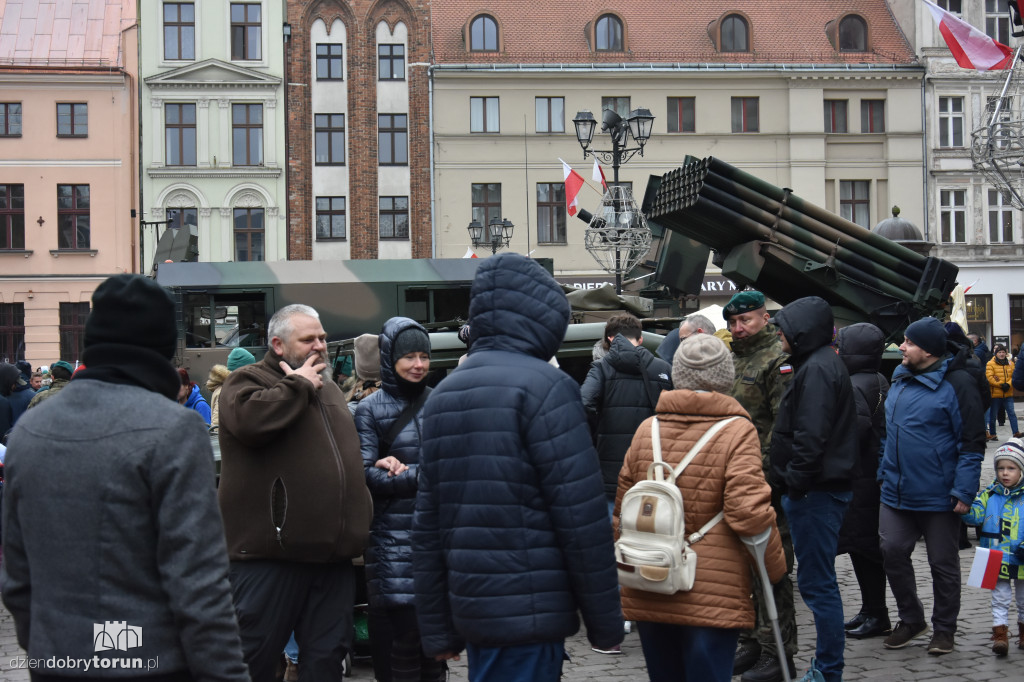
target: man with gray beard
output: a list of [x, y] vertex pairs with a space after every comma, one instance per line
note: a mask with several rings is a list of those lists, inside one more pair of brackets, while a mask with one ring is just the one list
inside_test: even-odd
[[305, 680], [341, 679], [345, 652], [351, 649], [354, 588], [352, 558], [361, 555], [368, 537], [373, 505], [365, 482], [359, 439], [342, 391], [330, 377], [326, 353], [326, 335], [315, 309], [297, 303], [280, 309], [269, 322], [270, 348], [262, 360], [230, 373], [220, 394], [220, 440], [222, 463], [219, 497], [231, 565], [230, 576], [243, 647], [253, 682], [269, 682], [274, 679], [275, 666], [293, 630], [301, 653], [301, 674]]

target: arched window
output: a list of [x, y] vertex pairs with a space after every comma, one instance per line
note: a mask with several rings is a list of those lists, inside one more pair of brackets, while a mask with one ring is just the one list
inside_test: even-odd
[[496, 20], [492, 17], [488, 15], [481, 15], [473, 19], [470, 26], [470, 38], [469, 43], [471, 51], [492, 52], [498, 52], [498, 28]]
[[615, 15], [606, 14], [601, 16], [596, 23], [595, 32], [595, 47], [596, 51], [600, 51], [619, 52], [623, 51], [623, 26], [621, 20]]
[[857, 15], [849, 15], [842, 19], [839, 26], [839, 48], [841, 52], [867, 52], [867, 26], [865, 20], [861, 17]]
[[750, 47], [748, 25], [745, 19], [739, 15], [733, 14], [724, 18], [721, 23], [721, 52], [750, 52]]

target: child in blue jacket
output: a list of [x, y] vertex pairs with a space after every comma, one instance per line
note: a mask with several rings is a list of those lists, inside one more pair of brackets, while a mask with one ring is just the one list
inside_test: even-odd
[[1018, 618], [1018, 648], [1024, 649], [1024, 541], [1024, 530], [1021, 525], [1024, 520], [1024, 440], [1012, 438], [998, 448], [995, 454], [996, 480], [977, 495], [970, 511], [962, 516], [965, 524], [979, 526], [980, 545], [985, 548], [1001, 550], [1003, 554], [999, 577], [992, 595], [993, 633], [993, 652], [1000, 657], [1009, 653], [1008, 612], [1011, 599], [1011, 579], [1015, 590]]

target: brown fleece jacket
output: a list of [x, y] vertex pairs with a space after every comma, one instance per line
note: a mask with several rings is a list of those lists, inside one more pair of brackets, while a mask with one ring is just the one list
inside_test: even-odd
[[[668, 596], [627, 588], [621, 590], [624, 619], [716, 628], [753, 628], [754, 611], [750, 597], [752, 557], [738, 537], [755, 535], [769, 527], [773, 528], [764, 560], [771, 580], [778, 581], [786, 571], [785, 559], [770, 500], [771, 490], [764, 477], [757, 432], [737, 400], [727, 395], [686, 390], [662, 391], [657, 408], [664, 462], [678, 465], [696, 442], [715, 422], [734, 415], [744, 417], [728, 424], [708, 442], [676, 480], [684, 499], [686, 533], [693, 533], [724, 508], [724, 520], [713, 527], [704, 539], [692, 546], [698, 557], [694, 589]], [[617, 536], [623, 494], [637, 481], [645, 479], [652, 460], [651, 419], [647, 419], [638, 429], [620, 472], [614, 517]]]
[[332, 380], [318, 390], [304, 377], [284, 374], [279, 365], [281, 357], [271, 350], [260, 362], [236, 370], [227, 377], [220, 395], [220, 442], [222, 462], [219, 498], [229, 555], [232, 560], [268, 559], [319, 563], [340, 562], [361, 554], [368, 538], [373, 505], [365, 482], [358, 435], [342, 392]]

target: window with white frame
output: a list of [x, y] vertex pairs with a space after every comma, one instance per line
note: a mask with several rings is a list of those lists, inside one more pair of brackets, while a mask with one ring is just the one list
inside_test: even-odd
[[1010, 19], [1005, 0], [985, 0], [985, 32], [988, 36], [1005, 45], [1008, 45], [1010, 41]]
[[840, 181], [840, 216], [865, 228], [870, 229], [869, 219], [870, 213], [870, 204], [869, 193], [870, 181], [864, 180], [850, 180], [848, 181]]
[[940, 242], [951, 244], [966, 244], [966, 189], [941, 189], [940, 193]]
[[1004, 193], [997, 189], [988, 189], [988, 227], [990, 244], [1013, 243], [1013, 236], [1014, 210]]
[[964, 98], [959, 96], [939, 96], [939, 148], [956, 148], [964, 146]]

